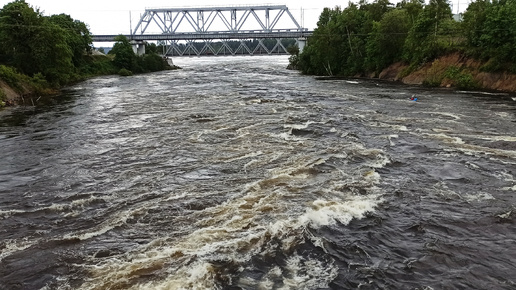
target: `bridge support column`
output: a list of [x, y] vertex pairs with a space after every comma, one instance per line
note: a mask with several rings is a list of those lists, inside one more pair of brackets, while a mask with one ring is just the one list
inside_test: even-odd
[[145, 42], [143, 41], [134, 41], [134, 40], [130, 42], [132, 46], [133, 50], [133, 52], [139, 56], [144, 55], [145, 53]]
[[304, 49], [304, 48], [306, 45], [307, 39], [305, 38], [298, 38], [297, 40], [299, 51], [299, 53], [302, 53]]

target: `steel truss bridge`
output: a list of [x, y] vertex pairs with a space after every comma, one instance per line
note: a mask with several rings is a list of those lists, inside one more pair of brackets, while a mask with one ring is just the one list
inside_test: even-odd
[[[192, 55], [226, 55], [247, 54], [251, 55], [260, 54], [287, 54], [286, 42], [295, 43], [302, 49], [307, 37], [312, 36], [312, 31], [302, 28], [285, 5], [266, 6], [245, 6], [223, 7], [191, 8], [147, 9], [130, 35], [124, 35], [132, 41], [136, 52], [140, 53], [144, 52], [144, 43], [150, 41], [156, 41], [165, 47], [164, 54], [177, 56]], [[117, 35], [93, 35], [93, 42], [114, 42]]]

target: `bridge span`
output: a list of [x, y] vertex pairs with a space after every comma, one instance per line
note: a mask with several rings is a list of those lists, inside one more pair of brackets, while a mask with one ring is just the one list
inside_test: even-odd
[[[307, 39], [313, 32], [301, 27], [285, 5], [277, 5], [273, 6], [242, 6], [220, 7], [152, 9], [146, 9], [135, 28], [130, 34], [125, 36], [132, 41], [136, 53], [144, 53], [145, 42], [156, 41], [165, 47], [164, 55], [192, 55], [251, 54], [264, 54], [287, 53], [286, 40], [296, 44], [302, 49]], [[114, 42], [117, 35], [93, 35], [93, 42]]]

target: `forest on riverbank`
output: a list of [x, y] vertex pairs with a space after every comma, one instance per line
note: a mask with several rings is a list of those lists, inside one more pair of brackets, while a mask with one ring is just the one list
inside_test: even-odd
[[[308, 42], [302, 53], [296, 53], [290, 58], [291, 66], [307, 74], [323, 76], [357, 76], [378, 77], [386, 74], [385, 70], [389, 70], [390, 78], [399, 80], [425, 67], [421, 80], [425, 85], [437, 86], [446, 84], [466, 88], [491, 88], [478, 76], [484, 73], [499, 74], [501, 78], [512, 80], [508, 75], [516, 75], [516, 0], [476, 0], [470, 3], [466, 11], [460, 15], [453, 15], [449, 0], [430, 0], [427, 5], [424, 0], [404, 0], [395, 5], [386, 0], [376, 0], [372, 3], [362, 0], [357, 3], [350, 2], [347, 8], [325, 8], [320, 17], [313, 35]], [[449, 59], [458, 59], [454, 62], [446, 64]]]
[[138, 56], [133, 52], [131, 44], [125, 37], [120, 36], [108, 56], [94, 53], [91, 34], [88, 25], [65, 14], [44, 16], [39, 8], [35, 8], [23, 0], [16, 0], [3, 6], [0, 10], [0, 107], [14, 104], [16, 96], [32, 94], [39, 96], [51, 94], [61, 87], [96, 75], [114, 74], [118, 73], [126, 75], [168, 69], [168, 63], [157, 54], [157, 47], [152, 45], [148, 47], [146, 55]]

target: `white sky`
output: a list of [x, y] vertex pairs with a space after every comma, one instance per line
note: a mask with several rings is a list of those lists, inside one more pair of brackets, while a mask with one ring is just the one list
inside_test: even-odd
[[[146, 8], [165, 8], [188, 7], [221, 6], [244, 5], [262, 5], [266, 4], [287, 5], [290, 11], [301, 25], [301, 7], [304, 11], [304, 27], [310, 29], [315, 28], [318, 18], [324, 7], [328, 7], [332, 8], [336, 6], [346, 7], [349, 0], [343, 0], [339, 1], [331, 0], [277, 0], [277, 2], [270, 2], [266, 0], [262, 3], [256, 0], [190, 0], [186, 1], [158, 0], [147, 0], [143, 1], [131, 0], [26, 0], [30, 5], [41, 10], [46, 15], [60, 14], [64, 13], [89, 25], [91, 34], [129, 34], [131, 23], [133, 28], [136, 26], [140, 18]], [[470, 0], [450, 0], [454, 3], [453, 13], [457, 12], [457, 3], [460, 2], [459, 7], [460, 12], [463, 12]], [[8, 3], [12, 2], [12, 0], [0, 0], [0, 8]], [[392, 3], [396, 3], [400, 0], [391, 0]]]

